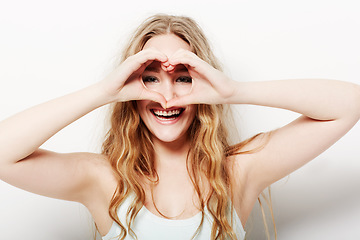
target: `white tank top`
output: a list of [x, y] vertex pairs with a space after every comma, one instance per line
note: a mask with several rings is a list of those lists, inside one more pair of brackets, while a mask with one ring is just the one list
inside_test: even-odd
[[[144, 206], [143, 206], [136, 217], [132, 226], [132, 228], [139, 240], [190, 240], [200, 224], [201, 218], [201, 212], [190, 218], [182, 220], [172, 220], [163, 218], [153, 214]], [[212, 218], [207, 208], [205, 208], [205, 212], [204, 221], [199, 233], [194, 239], [199, 240], [211, 240]], [[121, 222], [125, 225], [126, 221], [126, 214], [129, 207], [134, 198], [132, 195], [123, 202], [118, 209], [118, 216]], [[234, 209], [233, 228], [239, 240], [243, 240], [245, 236], [245, 232], [238, 216]], [[120, 226], [114, 221], [110, 231], [101, 239], [106, 240], [116, 240], [121, 232]], [[126, 236], [125, 240], [134, 240], [129, 233]]]

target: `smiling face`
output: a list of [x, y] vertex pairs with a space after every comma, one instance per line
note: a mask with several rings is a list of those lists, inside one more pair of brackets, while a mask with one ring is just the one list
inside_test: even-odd
[[[169, 109], [163, 109], [160, 104], [149, 100], [137, 101], [137, 107], [142, 120], [155, 138], [163, 142], [172, 142], [186, 138], [186, 134], [195, 116], [196, 109], [195, 105], [173, 107]], [[148, 89], [158, 92], [164, 96], [167, 101], [177, 96], [181, 96], [189, 93], [192, 85], [192, 81], [187, 69], [184, 65], [177, 65], [173, 71], [166, 71], [166, 68], [161, 66], [161, 62], [153, 62], [147, 67], [142, 75], [143, 82]], [[191, 50], [188, 44], [174, 34], [168, 34], [156, 36], [147, 41], [143, 49], [150, 48], [155, 48], [169, 57], [173, 55], [177, 50], [181, 49]]]

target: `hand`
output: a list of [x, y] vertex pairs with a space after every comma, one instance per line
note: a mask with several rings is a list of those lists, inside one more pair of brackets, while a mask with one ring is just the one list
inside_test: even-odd
[[149, 65], [154, 61], [158, 61], [162, 63], [167, 62], [167, 56], [159, 51], [155, 49], [146, 49], [128, 58], [101, 82], [103, 88], [109, 96], [112, 102], [121, 102], [133, 100], [151, 100], [160, 103], [164, 108], [166, 105], [166, 101], [164, 97], [160, 94], [154, 91], [152, 91], [146, 88], [142, 80], [141, 76], [145, 69]]
[[193, 80], [191, 90], [189, 94], [172, 99], [167, 102], [167, 107], [188, 105], [191, 104], [217, 104], [228, 103], [229, 98], [233, 95], [235, 90], [234, 85], [235, 82], [228, 78], [225, 74], [209, 65], [195, 54], [187, 50], [179, 49], [174, 55], [169, 58], [168, 63], [171, 65], [165, 66], [169, 72], [173, 71], [175, 66], [179, 64], [184, 64], [187, 68], [189, 73]]

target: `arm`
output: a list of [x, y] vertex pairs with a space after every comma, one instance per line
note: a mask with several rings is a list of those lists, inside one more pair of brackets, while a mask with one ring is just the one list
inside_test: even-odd
[[232, 95], [226, 100], [230, 103], [237, 104], [249, 104], [273, 107], [290, 110], [305, 115], [310, 118], [318, 120], [337, 120], [341, 118], [348, 117], [352, 118], [357, 121], [360, 112], [359, 105], [359, 86], [355, 84], [340, 81], [320, 79], [295, 79], [293, 80], [283, 80], [260, 82], [233, 82], [233, 86], [235, 90]]
[[[281, 108], [297, 112], [303, 114], [298, 119], [272, 132], [268, 139], [259, 137], [246, 146], [243, 150], [249, 150], [260, 146], [264, 146], [261, 150], [252, 154], [243, 154], [234, 156], [235, 171], [234, 177], [245, 183], [241, 193], [242, 198], [239, 204], [243, 223], [245, 222], [250, 213], [257, 198], [262, 191], [271, 184], [291, 173], [316, 157], [340, 139], [358, 120], [360, 116], [360, 87], [354, 84], [338, 81], [313, 79], [305, 80], [294, 80], [274, 81], [237, 84], [238, 88], [231, 101]], [[245, 176], [241, 177], [245, 170]]]
[[58, 131], [94, 109], [108, 103], [107, 97], [103, 92], [99, 90], [97, 84], [84, 89], [39, 105], [26, 110], [11, 117], [1, 122], [0, 127], [0, 156], [1, 166], [0, 171], [12, 164], [19, 162], [34, 152], [41, 145]]
[[254, 194], [255, 199], [260, 192], [272, 183], [289, 174], [309, 161], [328, 148], [346, 133], [360, 118], [360, 87], [355, 84], [332, 80], [306, 79], [259, 82], [237, 82], [230, 79], [221, 72], [213, 68], [192, 53], [181, 49], [169, 59], [170, 65], [183, 64], [188, 66], [189, 73], [193, 78], [193, 87], [189, 95], [174, 99], [167, 104], [169, 106], [198, 103], [217, 104], [221, 103], [234, 104], [249, 104], [273, 107], [285, 109], [300, 113], [302, 116], [284, 127], [274, 130], [268, 142], [262, 138], [257, 138], [243, 150], [249, 150], [265, 144], [264, 148], [256, 153], [244, 155], [238, 155], [236, 159], [240, 167], [245, 169], [247, 186]]
[[107, 103], [107, 97], [103, 92], [99, 90], [97, 84], [84, 89], [39, 105], [26, 110], [11, 117], [1, 122], [0, 127], [0, 178], [8, 183], [28, 191], [47, 196], [69, 200], [78, 201], [82, 200], [82, 190], [87, 190], [90, 174], [87, 163], [83, 160], [87, 159], [93, 162], [100, 159], [96, 154], [82, 153], [62, 154], [38, 149], [44, 142], [60, 130], [77, 119], [100, 106]]
[[274, 182], [289, 174], [317, 156], [328, 148], [344, 135], [360, 119], [360, 87], [355, 84], [331, 80], [308, 79], [298, 80], [270, 81], [266, 82], [242, 83], [238, 82], [234, 83], [236, 91], [228, 100], [233, 103], [237, 103], [252, 104], [286, 109], [303, 114], [299, 118], [285, 126], [273, 131], [269, 141], [266, 143], [260, 138], [256, 140], [247, 147], [249, 149], [261, 144], [265, 144], [265, 147], [259, 152], [245, 156], [247, 163], [248, 177], [254, 188], [259, 192]]
[[103, 163], [104, 157], [97, 154], [83, 153], [60, 154], [38, 149], [43, 143], [61, 129], [93, 110], [103, 105], [113, 102], [126, 101], [138, 99], [149, 99], [160, 102], [164, 101], [163, 97], [157, 93], [149, 91], [144, 87], [140, 76], [146, 65], [155, 60], [165, 61], [167, 57], [155, 50], [148, 50], [139, 53], [129, 58], [102, 81], [89, 87], [31, 108], [2, 121], [0, 125], [0, 178], [13, 185], [29, 191], [47, 196], [76, 201], [84, 201], [83, 191], [87, 191], [92, 184], [97, 182], [98, 165]]

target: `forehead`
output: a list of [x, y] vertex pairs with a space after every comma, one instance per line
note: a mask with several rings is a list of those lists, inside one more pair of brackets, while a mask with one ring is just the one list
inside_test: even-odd
[[162, 34], [164, 35], [160, 35], [153, 37], [147, 41], [143, 48], [143, 49], [150, 48], [155, 48], [160, 51], [164, 53], [165, 55], [169, 56], [173, 55], [176, 51], [180, 49], [180, 48], [183, 49], [191, 51], [190, 45], [177, 36], [173, 34]]

